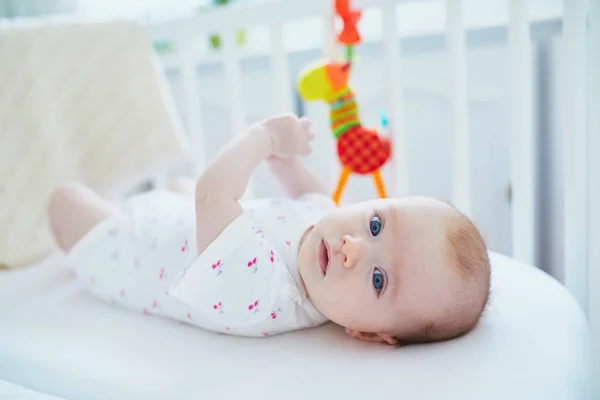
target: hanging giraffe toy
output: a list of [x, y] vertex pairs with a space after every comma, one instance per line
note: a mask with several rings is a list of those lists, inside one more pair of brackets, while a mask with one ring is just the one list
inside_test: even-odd
[[339, 204], [344, 189], [351, 174], [372, 175], [380, 199], [386, 197], [386, 191], [381, 175], [381, 169], [391, 156], [391, 142], [389, 137], [380, 135], [375, 130], [366, 128], [361, 125], [358, 111], [358, 107], [354, 94], [348, 84], [352, 62], [354, 45], [361, 41], [357, 26], [362, 12], [350, 9], [349, 0], [335, 0], [335, 11], [343, 22], [343, 30], [337, 37], [337, 41], [346, 47], [346, 60], [342, 62], [317, 62], [310, 65], [300, 74], [298, 81], [298, 90], [301, 97], [306, 101], [324, 101], [329, 104], [331, 129], [337, 145], [337, 153], [342, 169], [333, 197], [334, 203]]

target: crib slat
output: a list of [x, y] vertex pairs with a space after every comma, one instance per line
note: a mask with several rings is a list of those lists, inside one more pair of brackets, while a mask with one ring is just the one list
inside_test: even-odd
[[382, 3], [383, 35], [382, 43], [383, 47], [384, 73], [382, 78], [385, 83], [389, 121], [389, 130], [392, 136], [392, 160], [394, 168], [393, 191], [387, 195], [399, 196], [407, 196], [410, 191], [410, 186], [405, 147], [406, 142], [405, 137], [403, 106], [403, 98], [401, 48], [398, 32], [396, 8], [397, 4], [395, 0], [387, 0]]
[[237, 134], [243, 131], [245, 124], [245, 119], [244, 94], [240, 60], [238, 58], [239, 50], [234, 31], [227, 29], [222, 32], [222, 46], [226, 85], [227, 101], [229, 105], [233, 133]]
[[587, 229], [586, 210], [587, 212], [586, 171], [585, 90], [586, 60], [585, 49], [586, 33], [585, 0], [564, 0], [563, 32], [564, 87], [563, 106], [564, 113], [563, 126], [564, 217], [564, 283], [577, 299], [582, 307], [586, 309], [586, 267], [587, 249], [586, 245]]
[[470, 167], [470, 143], [468, 123], [468, 105], [466, 71], [466, 41], [463, 20], [463, 7], [462, 0], [446, 0], [447, 12], [447, 48], [449, 57], [450, 77], [450, 90], [452, 102], [453, 159], [453, 199], [454, 205], [467, 215], [471, 216], [471, 190]]
[[[230, 126], [232, 136], [244, 132], [246, 125], [246, 118], [244, 88], [242, 79], [241, 60], [238, 58], [239, 50], [236, 38], [236, 32], [232, 29], [227, 28], [222, 31], [222, 47], [226, 86], [227, 102], [230, 113]], [[256, 192], [254, 179], [251, 179], [247, 187], [243, 200], [255, 199]]]
[[[595, 1], [590, 4], [589, 31], [587, 52], [588, 56], [588, 98], [587, 115], [588, 119], [587, 134], [588, 142], [587, 146], [588, 152], [588, 179], [587, 183], [588, 189], [588, 270], [588, 319], [591, 332], [597, 335], [600, 330], [600, 282], [600, 228], [600, 156], [600, 113], [597, 112], [600, 108], [600, 2]], [[600, 340], [592, 340], [591, 356], [592, 362], [592, 369], [589, 376], [600, 376]], [[591, 398], [600, 398], [600, 383], [599, 379], [592, 379]]]
[[323, 55], [324, 59], [330, 60], [336, 58], [336, 43], [335, 22], [335, 18], [333, 9], [332, 2], [325, 2], [329, 4], [327, 11], [324, 13], [323, 26]]
[[203, 122], [201, 110], [201, 101], [198, 89], [198, 75], [197, 77], [195, 54], [193, 47], [193, 41], [190, 37], [190, 39], [178, 41], [177, 46], [180, 50], [178, 52], [178, 59], [181, 69], [181, 73], [183, 96], [183, 106], [187, 121], [187, 131], [191, 143], [192, 153], [192, 163], [195, 177], [198, 177], [207, 162], [206, 143], [203, 128]]
[[513, 257], [526, 263], [535, 263], [534, 256], [534, 198], [535, 194], [534, 175], [534, 162], [532, 116], [532, 102], [531, 41], [527, 0], [510, 0], [509, 40], [510, 58], [510, 95], [509, 102], [511, 106], [510, 113], [511, 127], [510, 162], [512, 189], [512, 237]]
[[274, 23], [270, 28], [272, 52], [271, 55], [274, 73], [274, 82], [276, 93], [276, 99], [275, 103], [277, 108], [276, 113], [293, 112], [293, 91], [292, 82], [290, 79], [288, 58], [284, 48], [284, 35], [283, 24], [279, 23]]
[[[336, 60], [336, 44], [335, 21], [332, 2], [328, 1], [327, 11], [324, 15], [323, 22], [323, 60]], [[341, 171], [342, 170], [333, 146], [332, 147], [332, 152], [330, 157], [328, 157], [329, 186], [334, 188], [338, 181]]]

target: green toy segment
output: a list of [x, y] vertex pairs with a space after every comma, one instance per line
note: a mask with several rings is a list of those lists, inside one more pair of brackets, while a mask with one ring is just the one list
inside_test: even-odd
[[355, 97], [348, 86], [345, 86], [339, 94], [339, 98], [331, 105], [330, 112], [330, 119], [331, 127], [334, 137], [338, 138], [351, 128], [360, 124], [360, 120], [358, 114], [358, 106], [355, 100]]

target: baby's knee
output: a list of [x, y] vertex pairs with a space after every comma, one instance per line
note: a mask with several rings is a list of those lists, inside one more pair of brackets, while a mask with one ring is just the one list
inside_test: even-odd
[[81, 183], [73, 182], [71, 183], [61, 184], [54, 189], [50, 196], [48, 204], [48, 214], [50, 227], [54, 236], [60, 247], [64, 250], [68, 250], [85, 234], [102, 220], [118, 212], [118, 208], [97, 194], [91, 189]]
[[51, 219], [56, 216], [62, 214], [77, 195], [84, 187], [81, 183], [75, 182], [69, 182], [67, 183], [61, 184], [54, 189], [50, 195], [47, 207], [48, 213]]
[[68, 210], [72, 208], [72, 200], [79, 189], [79, 183], [72, 182], [68, 183], [62, 184], [54, 188], [49, 197], [47, 205], [47, 212], [51, 231], [56, 242], [61, 248], [65, 249], [63, 237], [63, 224], [68, 218]]

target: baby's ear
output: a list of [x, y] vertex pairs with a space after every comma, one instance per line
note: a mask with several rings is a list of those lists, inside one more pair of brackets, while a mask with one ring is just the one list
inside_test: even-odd
[[391, 345], [397, 345], [399, 340], [387, 334], [375, 333], [370, 333], [362, 332], [352, 329], [346, 328], [345, 330], [348, 335], [356, 339], [365, 341], [374, 342], [378, 342], [387, 343]]

